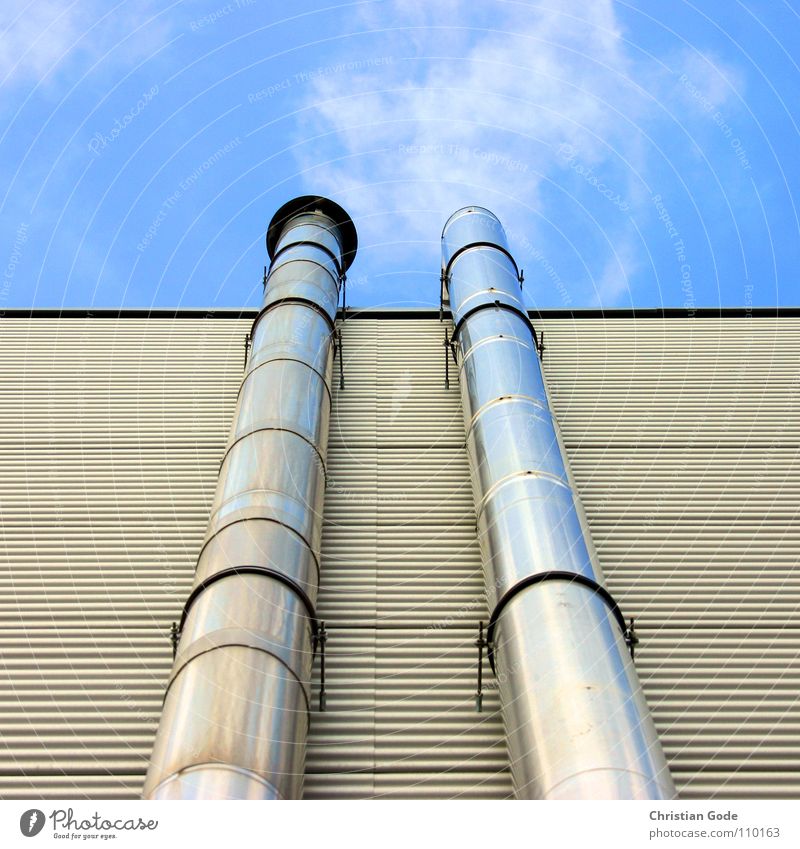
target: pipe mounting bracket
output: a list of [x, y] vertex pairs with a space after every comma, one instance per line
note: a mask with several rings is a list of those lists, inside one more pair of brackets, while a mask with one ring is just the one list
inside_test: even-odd
[[328, 639], [328, 632], [323, 621], [318, 620], [314, 606], [309, 597], [296, 582], [284, 574], [266, 567], [256, 566], [240, 566], [222, 570], [210, 576], [193, 589], [184, 606], [180, 623], [172, 622], [170, 632], [173, 661], [177, 657], [178, 646], [189, 610], [192, 605], [205, 589], [222, 579], [236, 575], [251, 574], [263, 575], [277, 580], [292, 590], [300, 599], [306, 609], [312, 630], [312, 651], [315, 657], [319, 651], [320, 663], [320, 680], [319, 709], [321, 713], [327, 709], [325, 650]]
[[615, 618], [625, 642], [633, 659], [635, 647], [640, 641], [635, 631], [633, 618], [627, 623], [616, 601], [606, 588], [593, 579], [579, 573], [554, 570], [534, 574], [524, 578], [507, 590], [497, 603], [491, 615], [487, 630], [486, 643], [487, 654], [492, 671], [496, 673], [494, 650], [494, 632], [500, 616], [507, 605], [521, 592], [539, 583], [554, 580], [558, 580], [582, 585], [600, 597]]

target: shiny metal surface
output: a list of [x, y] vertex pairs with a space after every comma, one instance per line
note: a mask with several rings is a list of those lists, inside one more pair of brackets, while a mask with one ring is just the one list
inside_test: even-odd
[[340, 261], [341, 250], [335, 226], [325, 226], [331, 220], [311, 213], [297, 215], [293, 220], [293, 226], [289, 230], [284, 230], [275, 248], [275, 254], [292, 245], [299, 245], [303, 244], [313, 248], [313, 245], [319, 245], [325, 248], [335, 260]]
[[266, 781], [259, 779], [250, 773], [226, 765], [204, 764], [183, 771], [170, 777], [152, 791], [150, 798], [158, 800], [199, 800], [211, 798], [218, 798], [219, 788], [224, 787], [231, 795], [227, 797], [239, 800], [275, 800], [281, 798], [277, 789]]
[[302, 796], [310, 706], [315, 602], [318, 591], [322, 519], [326, 479], [326, 456], [331, 403], [332, 335], [343, 268], [352, 260], [356, 234], [341, 208], [322, 198], [303, 198], [280, 209], [269, 228], [268, 247], [273, 260], [265, 291], [264, 306], [253, 329], [251, 350], [219, 476], [208, 528], [197, 566], [194, 587], [184, 611], [179, 642], [143, 794], [145, 798], [170, 799], [227, 798], [290, 799]]
[[270, 278], [263, 303], [265, 307], [286, 298], [301, 298], [320, 305], [327, 315], [335, 316], [338, 299], [338, 276], [335, 263], [327, 253], [307, 245], [291, 246], [281, 253], [275, 266], [270, 273]]
[[[501, 223], [491, 211], [482, 207], [470, 206], [456, 211], [445, 223], [442, 235], [442, 268], [446, 269], [458, 251], [473, 244], [491, 244], [507, 252], [508, 246], [506, 235]], [[492, 281], [481, 281], [490, 285]], [[498, 266], [501, 260], [497, 259]]]
[[[518, 798], [563, 799], [659, 799], [675, 797], [675, 789], [620, 626], [609, 605], [590, 584], [604, 582], [582, 506], [573, 484], [557, 423], [551, 410], [531, 327], [523, 309], [520, 281], [499, 220], [485, 209], [470, 206], [455, 213], [446, 223], [442, 237], [442, 268], [455, 324], [467, 442], [487, 596], [491, 611], [508, 592], [515, 592], [498, 613], [493, 636], [495, 662], [515, 792]], [[583, 577], [590, 585], [547, 579], [518, 588], [521, 581], [555, 571]]]

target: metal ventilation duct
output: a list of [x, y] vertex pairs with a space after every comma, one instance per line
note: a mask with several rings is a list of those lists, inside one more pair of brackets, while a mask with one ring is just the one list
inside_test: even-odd
[[536, 335], [523, 306], [520, 274], [508, 249], [502, 224], [489, 210], [469, 206], [456, 212], [445, 224], [442, 237], [442, 281], [455, 323], [453, 341], [459, 356], [466, 435], [489, 609], [489, 649], [498, 682], [516, 795], [520, 798], [559, 799], [670, 799], [676, 792], [628, 650], [630, 635], [618, 607], [605, 587], [581, 503], [576, 493], [538, 359]]
[[335, 319], [341, 281], [356, 252], [356, 232], [347, 214], [337, 204], [320, 197], [300, 197], [283, 206], [272, 219], [266, 239], [271, 262], [263, 306], [252, 328], [252, 345], [192, 591], [184, 608], [176, 654], [143, 795], [153, 799], [288, 799], [302, 796], [306, 741], [311, 700], [310, 683], [315, 643], [319, 636], [314, 605], [317, 597]]

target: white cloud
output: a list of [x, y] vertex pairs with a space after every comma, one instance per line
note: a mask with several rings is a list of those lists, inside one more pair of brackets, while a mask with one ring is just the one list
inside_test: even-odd
[[[350, 158], [338, 165], [325, 165], [312, 175], [330, 191], [350, 195], [362, 214], [374, 210], [374, 184], [390, 185], [379, 194], [381, 208], [390, 203], [398, 210], [436, 209], [441, 213], [465, 199], [468, 187], [476, 194], [532, 200], [544, 170], [553, 158], [552, 148], [564, 141], [581, 142], [594, 135], [609, 136], [616, 122], [612, 113], [631, 90], [625, 79], [627, 65], [610, 2], [597, 2], [584, 9], [580, 3], [563, 3], [558, 11], [503, 6], [496, 31], [460, 31], [464, 51], [461, 58], [404, 59], [407, 38], [399, 34], [388, 39], [395, 60], [378, 76], [368, 70], [352, 76], [328, 75], [315, 82], [312, 100], [313, 112], [304, 132], [334, 133]], [[428, 5], [402, 3], [395, 7], [395, 21], [407, 19], [421, 27]], [[436, 55], [439, 29], [423, 32], [427, 55]], [[302, 152], [303, 166], [314, 166], [316, 153], [313, 147]], [[450, 5], [449, 22], [459, 21], [459, 11]], [[430, 14], [441, 20], [441, 8]]]
[[42, 78], [73, 46], [82, 28], [81, 21], [87, 15], [76, 5], [69, 6], [57, 0], [31, 0], [27, 2], [11, 1], [3, 4], [0, 14], [0, 75], [5, 83], [24, 77]]
[[[381, 34], [376, 43], [393, 58], [376, 73], [370, 67], [352, 75], [332, 74], [316, 79], [301, 130], [304, 140], [322, 136], [322, 142], [302, 144], [297, 153], [309, 187], [337, 196], [358, 219], [363, 244], [396, 241], [398, 237], [435, 246], [441, 224], [453, 210], [468, 203], [484, 203], [507, 220], [540, 206], [539, 193], [547, 173], [558, 167], [556, 151], [565, 142], [581, 147], [589, 163], [605, 157], [631, 130], [622, 126], [618, 113], [636, 114], [636, 95], [611, 2], [564, 2], [557, 10], [498, 3], [492, 29], [460, 29], [452, 24], [469, 18], [467, 7], [450, 3], [445, 15], [441, 7], [429, 12], [429, 4], [393, 4], [391, 16], [395, 27], [414, 26], [413, 40], [402, 34]], [[332, 135], [345, 155], [337, 162], [328, 161]], [[451, 27], [437, 29], [445, 19]]]
[[734, 67], [717, 56], [710, 53], [702, 53], [688, 46], [671, 57], [670, 64], [675, 70], [675, 102], [684, 108], [688, 106], [701, 113], [717, 110], [736, 98], [744, 98], [745, 90], [745, 80], [743, 75]]
[[154, 21], [149, 20], [157, 5], [151, 2], [123, 3], [116, 6], [93, 0], [77, 0], [71, 3], [60, 0], [5, 0], [0, 8], [0, 87], [4, 88], [22, 82], [45, 82], [63, 81], [60, 73], [68, 62], [77, 60], [88, 66], [107, 53], [110, 61], [119, 64], [131, 63], [142, 56], [150, 55], [156, 47], [167, 40], [170, 27], [169, 16], [160, 16]]
[[[506, 222], [524, 220], [528, 236], [537, 242], [537, 226], [553, 212], [541, 199], [550, 179], [565, 191], [559, 215], [569, 206], [570, 192], [591, 194], [592, 189], [572, 173], [557, 152], [562, 143], [579, 150], [582, 162], [604, 176], [621, 196], [642, 202], [648, 122], [669, 120], [677, 105], [674, 94], [677, 77], [660, 65], [633, 58], [610, 0], [563, 0], [555, 8], [499, 3], [490, 5], [491, 23], [479, 28], [473, 24], [475, 7], [452, 0], [444, 5], [415, 2], [382, 3], [380, 20], [369, 6], [363, 22], [374, 29], [373, 49], [391, 57], [391, 63], [350, 74], [328, 74], [316, 79], [306, 104], [297, 156], [310, 190], [327, 192], [338, 198], [358, 220], [362, 245], [410, 241], [418, 255], [435, 251], [440, 225], [453, 210], [470, 202], [488, 205]], [[613, 255], [587, 257], [596, 279], [598, 300], [623, 297], [640, 262], [633, 239]], [[730, 93], [725, 69], [694, 51], [684, 60], [698, 82], [721, 100]], [[625, 228], [625, 215], [610, 209], [616, 234]], [[341, 155], [331, 162], [331, 149], [339, 146]]]
[[602, 308], [634, 304], [636, 299], [631, 291], [632, 279], [641, 264], [633, 232], [623, 231], [615, 234], [610, 240], [611, 252], [594, 281], [594, 304]]

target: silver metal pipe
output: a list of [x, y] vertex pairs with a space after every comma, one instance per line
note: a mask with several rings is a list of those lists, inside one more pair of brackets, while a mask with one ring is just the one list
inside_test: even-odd
[[262, 309], [253, 325], [251, 348], [192, 590], [184, 608], [178, 646], [143, 793], [149, 799], [288, 799], [302, 796], [306, 742], [311, 701], [310, 685], [317, 623], [314, 607], [318, 588], [334, 326], [341, 282], [356, 250], [356, 229], [343, 209], [323, 197], [300, 197], [283, 206], [272, 219], [266, 239], [271, 265]]
[[444, 301], [451, 305], [459, 363], [466, 435], [486, 587], [490, 612], [490, 652], [498, 683], [515, 791], [518, 798], [559, 799], [671, 799], [677, 795], [630, 654], [624, 618], [606, 589], [581, 502], [575, 489], [537, 354], [537, 338], [523, 305], [520, 274], [508, 248], [501, 223], [489, 210], [469, 206], [456, 212], [446, 223], [442, 235], [442, 281]]

